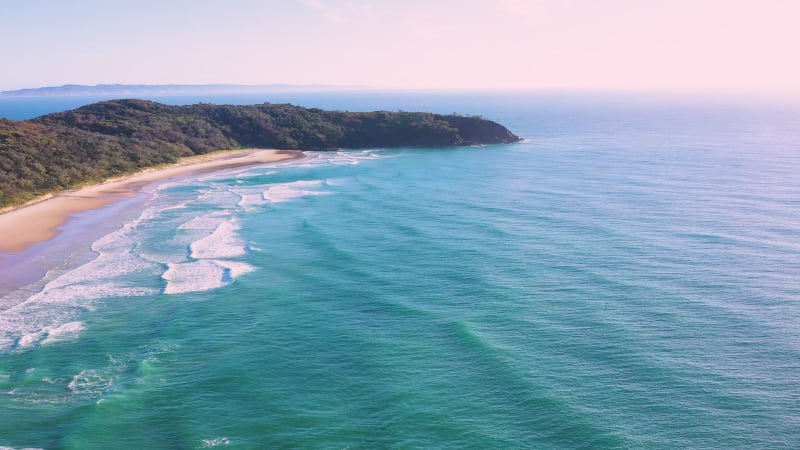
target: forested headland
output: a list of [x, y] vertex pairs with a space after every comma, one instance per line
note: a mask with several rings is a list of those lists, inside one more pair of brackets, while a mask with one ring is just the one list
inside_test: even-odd
[[347, 112], [305, 108], [287, 104], [264, 104], [245, 106], [202, 104], [183, 106], [172, 106], [144, 100], [113, 100], [93, 104], [69, 111], [51, 114], [27, 121], [0, 120], [0, 207], [22, 203], [46, 193], [70, 188], [153, 166], [174, 162], [180, 158], [224, 149], [257, 148], [321, 150], [375, 147], [434, 147], [517, 142], [519, 138], [500, 124], [478, 117], [412, 112]]

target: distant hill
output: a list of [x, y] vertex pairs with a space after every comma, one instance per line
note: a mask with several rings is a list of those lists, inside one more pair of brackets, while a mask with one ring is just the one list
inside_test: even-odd
[[263, 148], [321, 150], [374, 147], [434, 147], [518, 142], [519, 138], [501, 125], [482, 118], [414, 112], [346, 112], [304, 108], [287, 104], [264, 104], [245, 106], [202, 104], [183, 106], [172, 106], [144, 100], [113, 100], [93, 104], [69, 111], [51, 114], [27, 121], [0, 120], [0, 206], [17, 204], [47, 193], [161, 164], [173, 162], [179, 158], [224, 149], [252, 147]]
[[126, 96], [131, 97], [161, 95], [231, 94], [250, 94], [288, 92], [315, 92], [348, 89], [364, 89], [354, 86], [306, 85], [276, 84], [264, 85], [212, 84], [186, 85], [174, 84], [161, 85], [115, 84], [82, 85], [69, 84], [60, 86], [0, 91], [0, 97], [30, 97], [53, 96]]

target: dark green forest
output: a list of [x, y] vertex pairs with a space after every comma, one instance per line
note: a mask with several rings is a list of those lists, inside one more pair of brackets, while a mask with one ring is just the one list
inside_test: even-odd
[[520, 139], [500, 124], [477, 117], [411, 112], [345, 112], [306, 108], [285, 104], [265, 104], [246, 106], [201, 104], [185, 106], [171, 106], [143, 100], [114, 100], [88, 105], [74, 110], [46, 115], [29, 121], [0, 120], [0, 206], [19, 204], [46, 193], [66, 189], [156, 165], [174, 162], [181, 158], [223, 149], [258, 148], [321, 150], [375, 147], [435, 147], [516, 142]]

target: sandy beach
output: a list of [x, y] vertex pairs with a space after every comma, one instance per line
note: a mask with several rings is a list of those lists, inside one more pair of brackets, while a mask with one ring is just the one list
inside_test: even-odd
[[64, 191], [28, 204], [3, 212], [0, 216], [0, 252], [21, 252], [35, 244], [49, 240], [57, 235], [60, 227], [66, 223], [73, 214], [102, 207], [137, 193], [146, 186], [155, 182], [193, 173], [202, 173], [225, 169], [273, 162], [302, 157], [301, 151], [247, 149], [245, 150], [223, 151], [184, 159], [173, 165], [149, 169], [127, 176], [112, 179], [103, 183], [74, 190]]

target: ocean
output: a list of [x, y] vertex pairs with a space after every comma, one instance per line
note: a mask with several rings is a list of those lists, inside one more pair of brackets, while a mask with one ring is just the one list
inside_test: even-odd
[[[78, 215], [59, 238], [28, 251], [28, 285], [0, 297], [0, 448], [211, 448], [792, 448], [800, 438], [800, 107], [731, 100], [488, 92], [369, 92], [199, 98], [160, 98], [169, 104], [286, 102], [342, 110], [418, 110], [478, 114], [501, 123], [526, 140], [512, 145], [453, 148], [364, 149], [308, 153], [305, 159], [185, 177], [154, 185], [126, 203]], [[94, 98], [0, 99], [0, 116], [18, 119], [77, 106]], [[3, 278], [26, 276], [10, 270]]]

